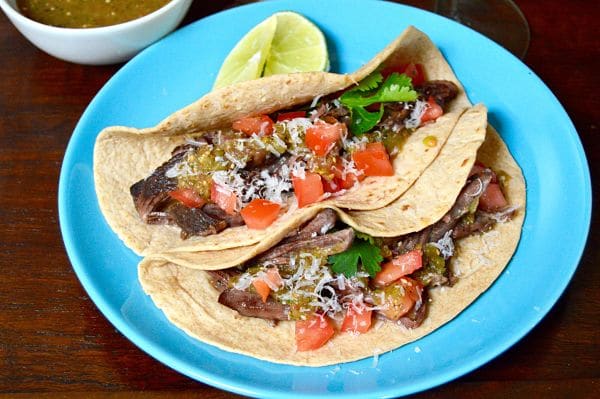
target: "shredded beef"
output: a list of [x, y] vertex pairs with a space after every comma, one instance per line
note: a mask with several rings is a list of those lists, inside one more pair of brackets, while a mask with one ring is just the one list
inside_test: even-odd
[[179, 147], [174, 150], [175, 155], [168, 161], [159, 167], [148, 177], [137, 182], [130, 187], [130, 192], [134, 202], [134, 205], [140, 217], [144, 222], [153, 224], [168, 223], [168, 216], [163, 212], [166, 207], [172, 200], [168, 193], [177, 188], [177, 179], [167, 177], [166, 172], [183, 158], [186, 152]]
[[289, 306], [280, 303], [269, 297], [266, 302], [263, 302], [261, 296], [254, 292], [232, 289], [226, 289], [219, 294], [218, 302], [236, 311], [244, 316], [255, 317], [270, 320], [289, 320]]
[[304, 226], [299, 229], [293, 230], [289, 233], [281, 243], [288, 243], [307, 239], [326, 234], [335, 224], [337, 217], [336, 212], [330, 209], [325, 209], [321, 211], [311, 220]]
[[218, 233], [223, 230], [228, 226], [226, 221], [213, 218], [208, 215], [198, 208], [190, 208], [178, 202], [174, 202], [168, 209], [169, 218], [181, 228], [181, 238], [185, 239], [193, 235], [204, 236]]
[[229, 214], [222, 209], [217, 205], [213, 203], [209, 203], [202, 206], [202, 211], [207, 215], [214, 219], [225, 221], [227, 223], [227, 227], [234, 227], [241, 226], [245, 224], [243, 219], [239, 213]]
[[254, 263], [285, 264], [289, 263], [289, 255], [293, 253], [308, 252], [318, 250], [325, 255], [333, 255], [344, 251], [349, 248], [353, 241], [354, 237], [354, 231], [351, 227], [337, 232], [287, 243], [276, 246], [267, 251], [254, 260]]
[[456, 97], [458, 93], [458, 87], [453, 82], [445, 80], [431, 80], [433, 81], [428, 81], [418, 88], [417, 89], [422, 99], [426, 100], [430, 97], [433, 97], [437, 104], [443, 107], [450, 101]]
[[489, 169], [484, 169], [483, 171], [473, 176], [460, 193], [455, 203], [448, 213], [439, 221], [433, 226], [430, 238], [431, 243], [439, 240], [450, 230], [457, 224], [460, 218], [466, 215], [472, 202], [478, 199], [488, 186], [492, 178], [492, 171]]

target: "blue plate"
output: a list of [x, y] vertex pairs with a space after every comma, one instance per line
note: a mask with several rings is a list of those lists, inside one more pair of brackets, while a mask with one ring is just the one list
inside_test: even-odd
[[[194, 379], [241, 394], [260, 397], [393, 397], [423, 390], [459, 377], [489, 361], [519, 340], [541, 320], [563, 292], [576, 268], [588, 234], [591, 210], [591, 192], [588, 166], [577, 133], [560, 103], [538, 77], [508, 52], [472, 30], [431, 13], [391, 3], [354, 0], [266, 1], [212, 15], [180, 30], [142, 52], [119, 71], [94, 98], [77, 125], [66, 152], [59, 183], [59, 211], [62, 232], [69, 257], [82, 284], [103, 314], [128, 338], [147, 353], [172, 368]], [[137, 280], [136, 266], [140, 258], [127, 249], [110, 229], [99, 210], [94, 189], [92, 159], [95, 137], [108, 125], [150, 126], [209, 91], [222, 61], [241, 36], [260, 21], [279, 10], [295, 10], [307, 16], [323, 30], [330, 46], [332, 71], [351, 72], [363, 64], [411, 24], [426, 32], [446, 56], [473, 101], [487, 104], [492, 124], [498, 129], [523, 170], [527, 184], [527, 214], [518, 250], [503, 274], [488, 291], [450, 323], [418, 341], [381, 356], [375, 366], [372, 359], [322, 368], [283, 366], [223, 351], [190, 338], [171, 324], [143, 292]], [[554, 245], [559, 236], [562, 245]]]

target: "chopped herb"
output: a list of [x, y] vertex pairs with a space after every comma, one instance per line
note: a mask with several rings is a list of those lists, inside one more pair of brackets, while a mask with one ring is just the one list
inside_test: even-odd
[[369, 242], [361, 240], [356, 240], [349, 249], [341, 253], [335, 255], [329, 256], [329, 262], [332, 263], [332, 270], [338, 274], [343, 274], [347, 277], [353, 277], [358, 271], [359, 258], [363, 269], [373, 278], [380, 269], [380, 264], [383, 260], [380, 249]]
[[360, 82], [356, 87], [351, 90], [354, 90], [364, 92], [377, 88], [379, 84], [383, 81], [383, 77], [381, 73], [375, 72], [369, 75]]
[[403, 74], [392, 73], [384, 82], [381, 73], [377, 71], [368, 76], [356, 87], [345, 92], [340, 98], [340, 102], [344, 105], [349, 108], [352, 119], [350, 130], [355, 134], [359, 135], [367, 132], [373, 128], [381, 119], [383, 115], [383, 105], [380, 105], [379, 111], [373, 112], [366, 111], [365, 107], [378, 103], [391, 102], [404, 102], [415, 101], [417, 98], [417, 93], [413, 90], [411, 78]]
[[375, 240], [371, 235], [361, 232], [357, 230], [354, 230], [355, 236], [360, 239], [368, 242], [371, 244], [375, 245]]
[[352, 118], [351, 122], [350, 129], [354, 134], [362, 134], [367, 132], [373, 128], [381, 119], [383, 115], [383, 105], [380, 105], [380, 108], [378, 112], [370, 112], [365, 109], [361, 107], [356, 107], [351, 110]]

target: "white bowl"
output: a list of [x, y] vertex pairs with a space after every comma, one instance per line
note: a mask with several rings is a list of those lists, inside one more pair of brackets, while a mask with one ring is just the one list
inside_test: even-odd
[[26, 17], [19, 12], [15, 0], [0, 0], [0, 7], [15, 26], [26, 38], [43, 51], [58, 58], [80, 64], [97, 65], [113, 64], [128, 60], [144, 48], [172, 31], [181, 21], [190, 7], [192, 0], [172, 0], [161, 8], [149, 14], [134, 20], [119, 24], [105, 27], [79, 29], [55, 27], [36, 22]]

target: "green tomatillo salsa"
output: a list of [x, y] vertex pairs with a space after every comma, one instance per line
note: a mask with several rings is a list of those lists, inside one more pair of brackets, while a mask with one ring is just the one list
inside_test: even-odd
[[167, 4], [171, 0], [146, 0], [142, 1], [130, 0], [17, 0], [18, 9], [27, 17], [43, 24], [68, 28], [89, 28], [113, 25], [136, 19], [151, 13]]

